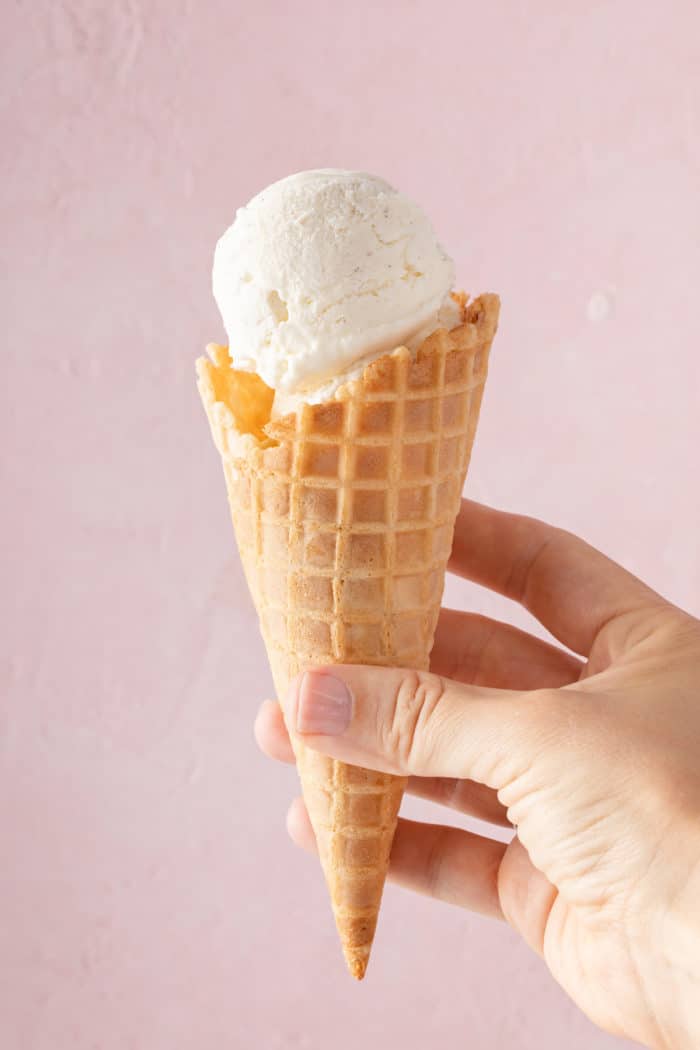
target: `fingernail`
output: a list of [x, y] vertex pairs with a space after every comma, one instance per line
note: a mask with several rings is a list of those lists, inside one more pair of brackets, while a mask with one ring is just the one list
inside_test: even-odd
[[298, 688], [297, 697], [295, 727], [298, 733], [332, 735], [340, 735], [346, 730], [350, 723], [352, 711], [352, 697], [345, 683], [340, 679], [326, 673], [309, 671], [304, 673]]

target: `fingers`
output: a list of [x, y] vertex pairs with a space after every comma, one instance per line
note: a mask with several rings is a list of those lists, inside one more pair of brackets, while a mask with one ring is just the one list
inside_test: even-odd
[[483, 784], [470, 780], [436, 777], [409, 777], [407, 790], [411, 795], [439, 804], [489, 823], [505, 827], [513, 826], [507, 816], [505, 807], [499, 802], [497, 792]]
[[556, 637], [576, 652], [587, 655], [600, 628], [614, 617], [658, 601], [658, 596], [628, 572], [580, 539], [567, 532], [531, 518], [501, 512], [464, 499], [456, 523], [450, 567], [452, 571], [521, 603]]
[[[498, 893], [498, 871], [507, 848], [505, 844], [454, 828], [411, 821], [399, 818], [390, 857], [389, 877], [393, 882], [420, 893], [492, 917], [503, 918]], [[315, 852], [314, 834], [302, 799], [296, 799], [288, 813], [287, 826], [293, 841], [310, 851]]]
[[293, 682], [285, 702], [286, 725], [315, 749], [349, 763], [401, 775], [472, 779], [498, 790], [536, 763], [545, 745], [571, 733], [571, 706], [576, 702], [573, 693], [531, 692], [527, 694], [462, 685], [430, 673], [355, 665], [338, 665], [307, 672]]
[[[578, 679], [583, 665], [573, 656], [512, 626], [475, 614], [443, 609], [440, 615], [430, 667], [436, 673], [462, 683], [523, 690], [564, 686]], [[294, 755], [279, 704], [273, 701], [265, 701], [258, 713], [255, 724], [255, 736], [261, 750], [271, 758], [288, 763], [294, 763]], [[441, 802], [484, 819], [491, 819], [469, 806], [444, 801], [449, 788], [416, 785], [415, 794]]]
[[[514, 929], [522, 935], [527, 944], [541, 955], [544, 951], [544, 937], [548, 921], [557, 901], [557, 890], [532, 863], [526, 850], [516, 836], [509, 844], [500, 843], [457, 829], [418, 823], [399, 818], [390, 857], [389, 880], [420, 893], [491, 917], [505, 918]], [[293, 842], [310, 852], [316, 853], [316, 839], [302, 798], [296, 798], [287, 813], [287, 828]]]
[[280, 705], [275, 701], [268, 700], [263, 702], [258, 712], [254, 725], [254, 736], [259, 747], [267, 756], [278, 761], [292, 764], [296, 761]]
[[440, 615], [431, 657], [431, 671], [462, 683], [521, 690], [562, 687], [579, 679], [583, 666], [581, 662], [566, 652], [508, 624], [495, 621], [480, 615], [442, 608]]
[[534, 866], [525, 848], [516, 835], [509, 845], [499, 869], [498, 880], [499, 899], [504, 917], [509, 923], [524, 939], [527, 944], [540, 955], [544, 955], [544, 941], [547, 924], [558, 897], [558, 892], [541, 871]]
[[[511, 826], [507, 818], [505, 807], [499, 802], [495, 791], [483, 785], [469, 781], [441, 778], [423, 778], [415, 777], [409, 779], [407, 790], [410, 794], [443, 805], [481, 820], [504, 826]], [[265, 701], [261, 707], [255, 722], [255, 735], [258, 745], [267, 756], [279, 761], [294, 764], [295, 758], [281, 708], [277, 702]]]
[[[583, 665], [569, 654], [509, 625], [478, 615], [443, 609], [440, 615], [430, 667], [436, 673], [464, 683], [522, 690], [561, 686], [577, 680]], [[263, 752], [275, 760], [293, 764], [294, 756], [279, 704], [274, 701], [265, 701], [258, 712], [254, 729], [256, 741]], [[421, 792], [415, 791], [423, 797], [432, 797]]]

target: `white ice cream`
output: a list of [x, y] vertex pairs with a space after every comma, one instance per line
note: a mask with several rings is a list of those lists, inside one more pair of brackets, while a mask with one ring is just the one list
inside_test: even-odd
[[229, 339], [230, 352], [236, 368], [257, 372], [277, 393], [275, 415], [300, 400], [321, 401], [368, 360], [402, 344], [412, 345], [438, 324], [450, 328], [459, 321], [458, 309], [449, 296], [454, 280], [454, 265], [438, 242], [427, 218], [414, 203], [372, 174], [326, 169], [298, 173], [269, 186], [236, 213], [235, 221], [216, 244], [212, 287]]

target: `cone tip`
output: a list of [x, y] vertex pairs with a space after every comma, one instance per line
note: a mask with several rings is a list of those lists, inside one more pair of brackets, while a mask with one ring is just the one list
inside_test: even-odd
[[351, 974], [356, 980], [360, 981], [364, 979], [369, 959], [368, 951], [360, 952], [350, 949], [345, 952], [346, 963]]

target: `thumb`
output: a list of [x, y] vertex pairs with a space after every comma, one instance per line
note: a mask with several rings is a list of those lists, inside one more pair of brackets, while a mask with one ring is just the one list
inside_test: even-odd
[[293, 681], [283, 705], [288, 729], [314, 749], [349, 763], [399, 775], [469, 778], [499, 789], [530, 768], [562, 724], [562, 712], [556, 691], [522, 693], [463, 685], [427, 672], [356, 665], [335, 665], [306, 672]]

